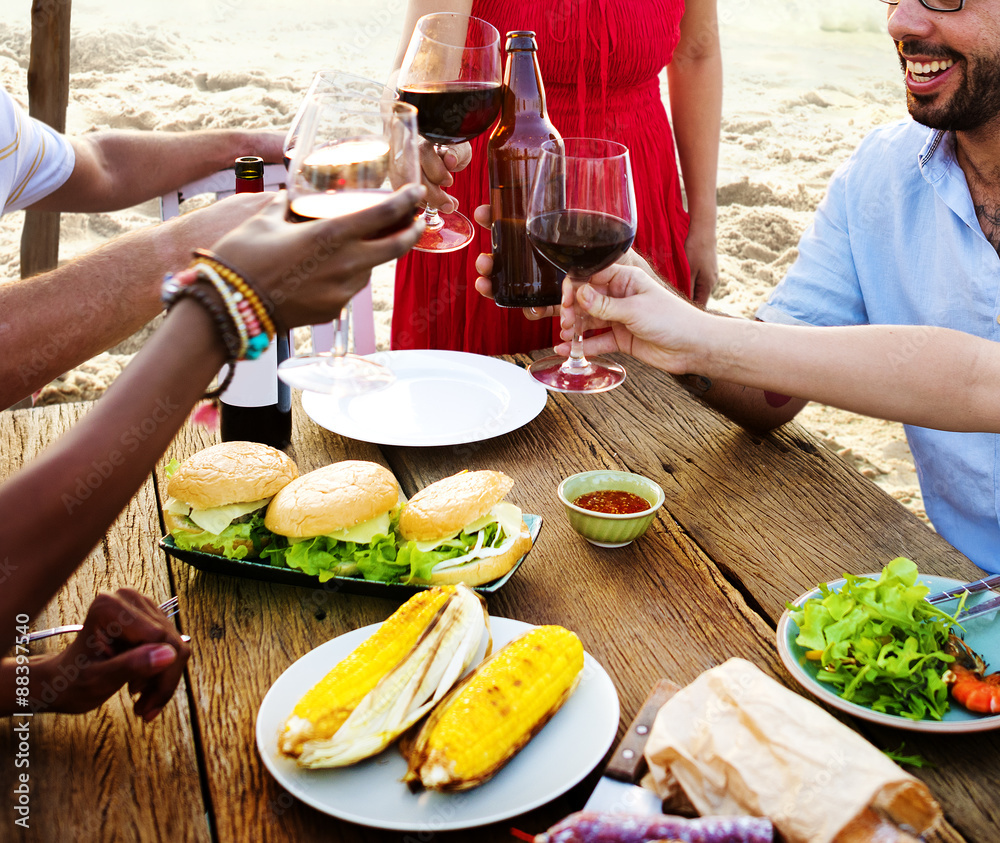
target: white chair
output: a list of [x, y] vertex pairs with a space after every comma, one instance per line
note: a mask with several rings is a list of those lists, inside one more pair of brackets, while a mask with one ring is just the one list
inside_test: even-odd
[[[160, 220], [166, 220], [178, 215], [180, 202], [202, 194], [214, 194], [217, 200], [235, 194], [234, 173], [230, 168], [185, 185], [160, 197]], [[376, 349], [372, 288], [370, 283], [351, 300], [352, 314], [352, 328], [354, 352], [361, 355], [374, 353]], [[280, 164], [266, 164], [264, 168], [264, 191], [277, 191], [285, 185], [286, 169]], [[332, 336], [332, 331], [321, 332], [322, 337]]]

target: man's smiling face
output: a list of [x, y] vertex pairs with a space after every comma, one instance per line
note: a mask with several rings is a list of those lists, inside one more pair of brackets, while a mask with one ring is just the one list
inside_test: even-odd
[[930, 11], [916, 0], [900, 0], [898, 5], [888, 7], [888, 31], [895, 42], [905, 77], [909, 113], [915, 120], [932, 128], [959, 131], [974, 131], [995, 120], [1000, 123], [1000, 3], [993, 0], [970, 0], [962, 11], [946, 13]]

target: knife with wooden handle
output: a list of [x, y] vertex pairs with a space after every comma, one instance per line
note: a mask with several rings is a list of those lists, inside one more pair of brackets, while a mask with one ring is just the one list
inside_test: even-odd
[[657, 794], [636, 784], [646, 768], [644, 756], [644, 749], [655, 718], [661, 706], [681, 688], [674, 683], [664, 678], [653, 688], [615, 750], [593, 792], [587, 801], [584, 810], [591, 811], [643, 814], [657, 814], [662, 812], [662, 802]]

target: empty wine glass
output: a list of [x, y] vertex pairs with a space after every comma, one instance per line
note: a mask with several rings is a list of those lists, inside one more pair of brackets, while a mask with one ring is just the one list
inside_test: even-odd
[[[486, 131], [497, 118], [502, 102], [500, 43], [498, 30], [481, 19], [460, 14], [438, 13], [426, 15], [418, 19], [399, 72], [397, 87], [400, 100], [417, 106], [419, 133], [433, 143], [436, 153], [443, 154], [447, 145], [466, 142]], [[421, 251], [448, 252], [463, 248], [473, 240], [474, 225], [459, 212], [443, 214], [428, 205], [424, 217], [427, 228], [414, 248]]]
[[[543, 142], [529, 202], [526, 227], [529, 240], [540, 255], [567, 275], [565, 283], [572, 283], [574, 291], [594, 274], [612, 264], [630, 248], [636, 233], [636, 206], [628, 149], [612, 141], [580, 138]], [[531, 375], [550, 389], [563, 392], [602, 392], [620, 385], [625, 380], [625, 369], [617, 363], [601, 358], [585, 358], [582, 347], [586, 315], [577, 307], [570, 357], [551, 356], [537, 360], [528, 368]]]
[[[292, 154], [288, 187], [288, 219], [295, 222], [334, 217], [360, 211], [382, 202], [397, 188], [420, 182], [420, 172], [416, 108], [390, 98], [378, 100], [343, 91], [309, 95], [301, 121], [301, 129]], [[345, 307], [335, 325], [335, 340], [332, 352], [315, 352], [290, 358], [279, 367], [279, 376], [295, 388], [344, 396], [358, 394], [387, 386], [395, 378], [389, 369], [372, 360], [347, 353], [349, 311]], [[375, 236], [385, 236], [412, 223], [405, 219], [398, 226]]]

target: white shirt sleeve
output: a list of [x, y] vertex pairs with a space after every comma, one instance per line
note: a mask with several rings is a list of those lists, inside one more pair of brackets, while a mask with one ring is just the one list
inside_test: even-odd
[[0, 208], [6, 213], [28, 207], [63, 185], [72, 173], [75, 163], [73, 147], [65, 137], [41, 122], [30, 117], [5, 90], [0, 89]]

